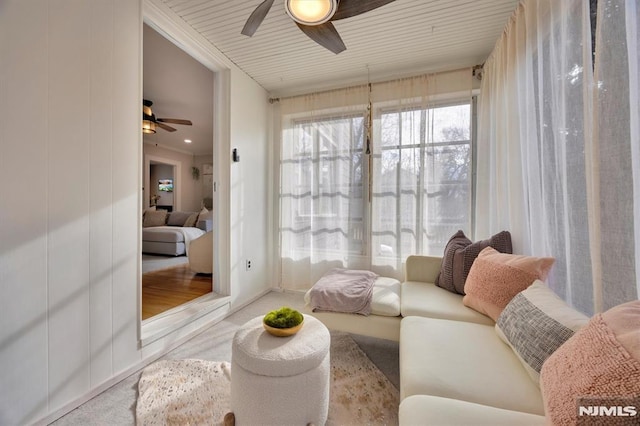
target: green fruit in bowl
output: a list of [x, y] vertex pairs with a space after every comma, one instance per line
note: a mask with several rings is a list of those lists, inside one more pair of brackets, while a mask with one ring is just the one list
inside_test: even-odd
[[265, 315], [263, 322], [270, 327], [282, 329], [295, 327], [303, 322], [304, 318], [302, 314], [298, 311], [287, 307], [282, 307], [278, 309], [271, 311]]

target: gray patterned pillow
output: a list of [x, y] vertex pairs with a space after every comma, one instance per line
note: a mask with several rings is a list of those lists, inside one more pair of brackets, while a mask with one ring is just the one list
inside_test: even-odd
[[487, 239], [473, 243], [467, 238], [462, 230], [458, 230], [450, 239], [445, 248], [441, 266], [441, 270], [435, 282], [436, 285], [449, 291], [463, 295], [465, 294], [464, 288], [465, 282], [474, 261], [483, 249], [490, 246], [502, 253], [512, 254], [512, 248], [511, 237], [509, 231], [502, 231]]
[[540, 280], [536, 280], [531, 286], [516, 295], [505, 308], [498, 318], [495, 326], [496, 334], [511, 347], [533, 380], [539, 385], [540, 370], [547, 358], [576, 332], [589, 321], [588, 317], [570, 307]]

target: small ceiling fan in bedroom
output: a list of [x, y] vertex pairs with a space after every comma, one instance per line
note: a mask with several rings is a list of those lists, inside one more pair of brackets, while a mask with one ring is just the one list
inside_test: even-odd
[[[346, 50], [345, 45], [332, 22], [338, 20], [348, 18], [359, 15], [390, 3], [396, 0], [285, 0], [285, 9], [287, 13], [300, 29], [310, 38], [317, 43], [336, 54]], [[274, 3], [274, 0], [265, 0], [254, 10], [247, 20], [241, 32], [243, 35], [252, 36], [261, 24]]]
[[152, 111], [151, 107], [154, 103], [152, 101], [144, 99], [143, 102], [143, 116], [142, 129], [143, 133], [150, 134], [156, 133], [156, 126], [170, 132], [174, 132], [178, 130], [164, 123], [184, 125], [192, 125], [191, 120], [170, 118], [156, 118], [155, 114]]

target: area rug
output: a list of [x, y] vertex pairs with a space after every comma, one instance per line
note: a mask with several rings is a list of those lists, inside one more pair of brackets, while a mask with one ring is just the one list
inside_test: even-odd
[[[139, 394], [136, 409], [136, 425], [223, 425], [224, 415], [230, 411], [230, 363], [188, 359], [184, 360], [164, 360], [155, 363], [144, 369], [138, 386]], [[393, 425], [398, 423], [399, 392], [387, 378], [369, 359], [347, 333], [331, 333], [331, 382], [328, 426], [347, 425]]]

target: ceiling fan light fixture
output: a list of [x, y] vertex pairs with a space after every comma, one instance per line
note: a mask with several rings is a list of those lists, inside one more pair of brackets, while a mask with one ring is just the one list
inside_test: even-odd
[[338, 4], [337, 0], [285, 0], [285, 9], [288, 15], [295, 21], [303, 25], [320, 25], [330, 20], [337, 11]]
[[156, 132], [156, 127], [155, 123], [149, 120], [143, 120], [142, 125], [142, 132], [145, 134], [155, 134]]

